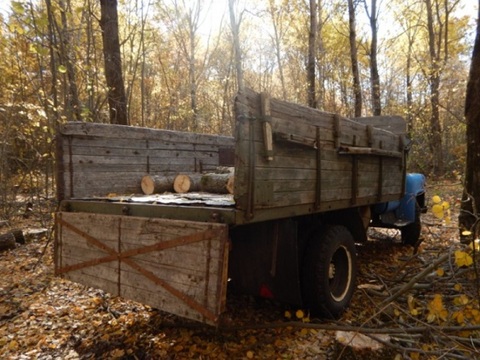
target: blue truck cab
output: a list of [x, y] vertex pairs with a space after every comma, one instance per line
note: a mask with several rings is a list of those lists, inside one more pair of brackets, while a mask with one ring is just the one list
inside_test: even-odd
[[386, 202], [377, 204], [373, 207], [371, 225], [372, 227], [395, 228], [401, 230], [402, 243], [418, 247], [421, 227], [420, 218], [420, 213], [426, 213], [425, 198], [425, 175], [417, 173], [407, 173], [405, 183], [405, 195], [399, 200]]

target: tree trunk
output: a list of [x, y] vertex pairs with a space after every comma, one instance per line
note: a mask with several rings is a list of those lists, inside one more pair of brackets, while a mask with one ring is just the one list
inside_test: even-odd
[[371, 84], [372, 104], [372, 111], [374, 116], [381, 116], [381, 102], [380, 81], [377, 58], [378, 48], [378, 34], [377, 11], [377, 0], [371, 0], [371, 8], [369, 16], [370, 25], [371, 29], [370, 60], [370, 80]]
[[355, 102], [355, 117], [358, 117], [362, 116], [362, 92], [360, 80], [358, 60], [356, 38], [356, 21], [355, 10], [353, 0], [348, 0], [349, 20], [349, 35], [350, 49], [351, 63], [353, 78], [353, 87]]
[[430, 63], [431, 65], [429, 77], [431, 111], [430, 124], [429, 145], [433, 158], [433, 173], [439, 175], [443, 173], [442, 138], [441, 134], [442, 130], [440, 122], [439, 104], [440, 80], [441, 65], [440, 64], [440, 57], [436, 48], [433, 12], [431, 0], [425, 0], [427, 11], [427, 21], [429, 40]]
[[[475, 42], [473, 51], [468, 83], [467, 82], [466, 100], [465, 107], [467, 147], [465, 180], [463, 196], [459, 218], [460, 237], [462, 241], [468, 242], [472, 239], [477, 239], [480, 235], [480, 213], [479, 209], [480, 203], [480, 165], [480, 3], [479, 9]], [[472, 232], [472, 236], [467, 236], [462, 233], [466, 230]]]
[[72, 51], [73, 44], [70, 34], [71, 29], [68, 28], [67, 15], [71, 15], [70, 11], [71, 7], [69, 3], [67, 4], [63, 1], [59, 1], [59, 5], [61, 9], [61, 18], [62, 26], [60, 31], [59, 29], [59, 35], [60, 43], [59, 41], [60, 56], [64, 65], [66, 66], [66, 74], [68, 91], [65, 100], [65, 107], [67, 114], [69, 120], [81, 121], [81, 108], [78, 91], [76, 80], [76, 71], [74, 65], [76, 60], [74, 51]]
[[316, 43], [318, 23], [317, 18], [317, 5], [316, 0], [310, 0], [310, 25], [308, 41], [307, 73], [308, 91], [307, 89], [308, 106], [313, 108], [317, 108], [316, 91], [315, 61], [316, 57]]
[[108, 90], [108, 99], [110, 118], [111, 124], [117, 124], [128, 125], [126, 98], [125, 90], [122, 73], [122, 66], [120, 48], [118, 25], [117, 0], [100, 0], [101, 8], [101, 14], [100, 25], [102, 30], [103, 48], [105, 68], [105, 74]]
[[230, 20], [233, 40], [236, 74], [238, 89], [242, 93], [244, 89], [244, 84], [242, 62], [242, 57], [240, 43], [239, 32], [241, 20], [241, 15], [240, 19], [236, 19], [235, 12], [234, 8], [235, 0], [229, 0], [229, 10]]

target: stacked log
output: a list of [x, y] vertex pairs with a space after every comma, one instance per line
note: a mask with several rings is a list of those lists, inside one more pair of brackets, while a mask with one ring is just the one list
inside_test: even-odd
[[234, 188], [234, 175], [233, 168], [220, 168], [214, 173], [201, 174], [197, 173], [189, 174], [179, 174], [174, 177], [170, 176], [152, 175], [145, 175], [141, 181], [141, 187], [144, 194], [148, 195], [172, 191], [179, 193], [183, 193], [200, 191], [212, 193], [227, 194], [233, 194]]
[[173, 191], [173, 182], [172, 177], [167, 176], [155, 175], [144, 175], [141, 181], [141, 187], [144, 194], [148, 195], [170, 191]]
[[180, 174], [175, 177], [173, 185], [174, 191], [177, 193], [185, 193], [189, 192], [200, 191], [201, 187], [202, 175], [200, 174]]
[[202, 191], [214, 193], [220, 193], [227, 194], [225, 193], [233, 194], [234, 180], [234, 175], [227, 173], [220, 174], [212, 173], [210, 174], [203, 174], [201, 181], [201, 187]]

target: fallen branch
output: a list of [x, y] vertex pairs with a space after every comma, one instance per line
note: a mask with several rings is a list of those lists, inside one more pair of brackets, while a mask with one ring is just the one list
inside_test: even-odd
[[412, 278], [409, 282], [396, 292], [380, 303], [379, 307], [383, 307], [387, 305], [399, 297], [407, 292], [417, 283], [424, 278], [440, 265], [448, 260], [451, 254], [449, 253], [443, 255], [428, 266], [420, 273]]

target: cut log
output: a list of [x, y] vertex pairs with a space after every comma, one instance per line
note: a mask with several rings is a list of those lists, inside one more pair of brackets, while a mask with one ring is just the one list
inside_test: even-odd
[[15, 239], [15, 242], [19, 244], [24, 244], [26, 243], [26, 239], [25, 238], [22, 230], [20, 229], [14, 229], [10, 231], [13, 235]]
[[220, 174], [234, 174], [234, 167], [233, 167], [220, 166], [215, 169], [215, 173]]
[[175, 177], [173, 184], [174, 191], [177, 193], [183, 193], [196, 191], [200, 191], [201, 187], [202, 174], [180, 174]]
[[232, 173], [224, 173], [222, 174], [211, 173], [202, 175], [201, 184], [201, 190], [206, 192], [217, 193], [226, 193], [233, 194], [234, 182], [234, 177]]
[[0, 251], [10, 250], [11, 249], [15, 249], [16, 245], [15, 237], [13, 233], [9, 232], [0, 236]]
[[146, 175], [142, 177], [141, 183], [141, 187], [144, 194], [149, 195], [156, 193], [161, 193], [169, 191], [173, 191], [173, 181], [172, 177], [159, 175]]

